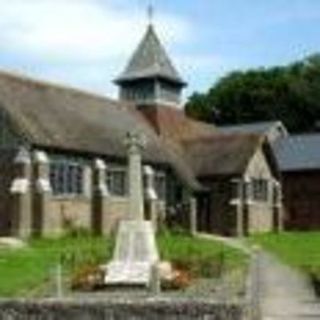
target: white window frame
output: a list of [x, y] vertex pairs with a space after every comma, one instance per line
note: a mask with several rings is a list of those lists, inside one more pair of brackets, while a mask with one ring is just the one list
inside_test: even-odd
[[[128, 196], [128, 175], [127, 168], [123, 167], [108, 167], [106, 170], [106, 182], [107, 188], [111, 196], [121, 197], [125, 197]], [[121, 176], [121, 182], [116, 180]]]
[[84, 194], [84, 168], [83, 164], [74, 160], [64, 159], [53, 159], [50, 164], [50, 182], [54, 196], [79, 196]]
[[252, 178], [251, 182], [252, 186], [252, 200], [256, 202], [268, 202], [269, 198], [269, 180], [264, 178]]

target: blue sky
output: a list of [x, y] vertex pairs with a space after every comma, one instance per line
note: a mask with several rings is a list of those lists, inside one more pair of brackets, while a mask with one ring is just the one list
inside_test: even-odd
[[[111, 82], [122, 70], [145, 31], [147, 21], [146, 10], [149, 0], [0, 0], [0, 69], [29, 75], [39, 78], [77, 87], [115, 97], [116, 89]], [[283, 64], [302, 58], [307, 55], [320, 51], [320, 0], [152, 0], [155, 10], [154, 23], [159, 35], [180, 72], [189, 84], [185, 96], [196, 90], [204, 91], [220, 77], [232, 70]]]

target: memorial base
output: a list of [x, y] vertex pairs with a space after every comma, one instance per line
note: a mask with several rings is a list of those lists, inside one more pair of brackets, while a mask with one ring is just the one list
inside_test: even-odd
[[115, 251], [112, 261], [107, 266], [105, 281], [106, 286], [149, 286], [152, 270], [152, 266], [158, 262], [159, 258], [156, 245], [155, 234], [152, 223], [148, 221], [125, 220], [120, 222], [119, 230], [117, 235]]

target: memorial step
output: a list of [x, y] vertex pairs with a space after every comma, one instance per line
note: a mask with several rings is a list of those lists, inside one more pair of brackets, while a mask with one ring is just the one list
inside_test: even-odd
[[144, 285], [144, 286], [149, 284], [151, 267], [153, 266], [148, 262], [133, 262], [113, 261], [107, 266], [107, 270], [105, 278], [105, 284], [110, 285]]

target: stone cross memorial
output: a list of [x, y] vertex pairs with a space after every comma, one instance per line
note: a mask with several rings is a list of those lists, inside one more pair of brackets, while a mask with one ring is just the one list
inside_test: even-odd
[[152, 223], [144, 219], [144, 212], [143, 185], [141, 161], [141, 153], [145, 143], [142, 136], [138, 133], [129, 133], [127, 137], [129, 181], [129, 207], [128, 218], [120, 222], [116, 240], [116, 245], [112, 261], [107, 266], [105, 281], [106, 285], [121, 286], [148, 286], [151, 280], [152, 268], [157, 263], [159, 258], [155, 240], [155, 234]]

